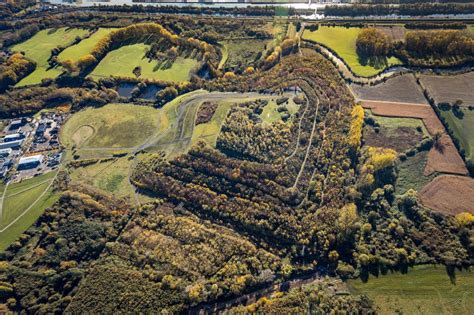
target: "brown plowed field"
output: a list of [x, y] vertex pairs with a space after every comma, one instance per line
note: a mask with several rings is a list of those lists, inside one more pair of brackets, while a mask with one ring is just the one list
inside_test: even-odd
[[474, 180], [468, 177], [445, 175], [436, 178], [424, 187], [418, 194], [423, 205], [433, 210], [441, 213], [454, 215], [463, 212], [469, 212], [474, 214]]
[[[429, 133], [433, 135], [436, 131], [440, 130], [444, 132], [444, 127], [433, 110], [429, 105], [409, 103], [400, 103], [377, 101], [362, 101], [361, 104], [364, 108], [371, 109], [373, 114], [382, 116], [393, 117], [418, 118], [422, 119]], [[468, 172], [463, 161], [451, 139], [446, 133], [441, 138], [438, 148], [433, 147], [430, 151], [428, 157], [428, 161], [423, 174], [427, 176], [435, 172], [454, 174], [467, 175]]]
[[449, 102], [453, 103], [457, 100], [462, 100], [465, 106], [470, 105], [474, 105], [474, 72], [469, 72], [469, 73], [454, 75], [421, 75], [421, 82], [429, 91], [431, 95], [435, 98], [436, 102]]
[[364, 100], [399, 102], [417, 103], [428, 105], [421, 89], [416, 82], [415, 78], [411, 73], [388, 79], [384, 82], [373, 86], [365, 85], [351, 84], [350, 87], [356, 96], [358, 98]]

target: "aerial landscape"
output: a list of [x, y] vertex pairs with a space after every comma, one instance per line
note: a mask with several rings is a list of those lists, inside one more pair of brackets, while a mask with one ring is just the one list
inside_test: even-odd
[[76, 0], [7, 0], [0, 3], [0, 314], [474, 314], [474, 3], [468, 0], [246, 1]]

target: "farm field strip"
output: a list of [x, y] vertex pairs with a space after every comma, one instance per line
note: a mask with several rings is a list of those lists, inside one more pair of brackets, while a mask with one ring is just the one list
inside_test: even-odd
[[465, 150], [466, 159], [470, 160], [474, 160], [474, 111], [468, 110], [463, 110], [464, 115], [462, 119], [457, 118], [452, 111], [441, 111], [441, 115], [445, 118], [450, 128], [453, 132], [455, 137], [460, 141], [461, 148]]
[[450, 137], [445, 132], [444, 127], [433, 110], [430, 105], [374, 101], [362, 101], [361, 104], [365, 109], [371, 109], [374, 114], [382, 116], [395, 117], [417, 118], [422, 119], [429, 133], [433, 135], [438, 131], [444, 132], [440, 140], [440, 144], [443, 148], [442, 152], [434, 147], [430, 150], [427, 164], [425, 170], [425, 175], [427, 176], [435, 172], [452, 174], [467, 175], [468, 172], [460, 155]]
[[416, 82], [415, 77], [411, 74], [402, 75], [390, 78], [384, 82], [376, 85], [369, 86], [365, 85], [363, 86], [356, 84], [349, 85], [349, 87], [352, 91], [356, 99], [379, 101], [385, 101], [401, 103], [405, 103], [428, 104], [424, 95], [418, 84]]
[[474, 105], [474, 71], [463, 74], [451, 75], [421, 75], [420, 78], [422, 85], [426, 87], [431, 95], [433, 96], [437, 103], [446, 102], [454, 103], [458, 100], [462, 100], [464, 105]]
[[[463, 212], [469, 212], [474, 214], [474, 210], [472, 206], [474, 205], [474, 180], [468, 177], [447, 175], [443, 175], [437, 177], [423, 188], [419, 193], [421, 201], [424, 205], [433, 210], [444, 214], [453, 215]], [[456, 208], [452, 208], [454, 204], [456, 204]]]

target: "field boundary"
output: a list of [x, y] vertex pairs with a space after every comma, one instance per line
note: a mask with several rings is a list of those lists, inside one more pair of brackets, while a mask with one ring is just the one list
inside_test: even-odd
[[361, 100], [360, 103], [366, 109], [371, 109], [374, 115], [390, 117], [411, 118], [417, 118], [422, 120], [427, 130], [432, 136], [439, 131], [443, 133], [439, 142], [438, 149], [434, 147], [429, 151], [427, 163], [423, 175], [428, 176], [436, 172], [442, 173], [462, 175], [467, 175], [468, 172], [464, 163], [450, 136], [446, 132], [444, 126], [430, 105], [424, 104], [403, 103], [391, 102], [381, 102], [377, 101]]

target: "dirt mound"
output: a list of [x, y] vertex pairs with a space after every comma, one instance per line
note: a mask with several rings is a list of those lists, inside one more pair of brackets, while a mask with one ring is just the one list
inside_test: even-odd
[[[399, 103], [379, 101], [362, 101], [361, 104], [364, 108], [371, 109], [373, 114], [382, 116], [393, 117], [416, 118], [422, 119], [429, 133], [433, 135], [438, 131], [446, 132], [444, 127], [433, 110], [429, 105], [409, 103]], [[428, 161], [423, 174], [427, 176], [436, 172], [454, 174], [467, 175], [468, 172], [463, 161], [450, 137], [445, 133], [440, 140], [440, 144], [437, 148], [433, 147], [430, 151], [428, 157]]]
[[419, 196], [423, 205], [433, 210], [441, 213], [454, 215], [463, 212], [469, 212], [474, 214], [474, 180], [468, 177], [445, 175], [436, 178], [428, 184], [419, 192]]

